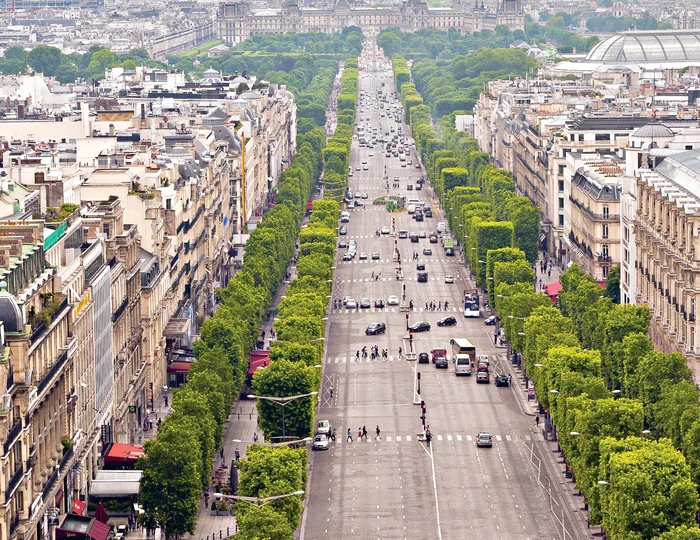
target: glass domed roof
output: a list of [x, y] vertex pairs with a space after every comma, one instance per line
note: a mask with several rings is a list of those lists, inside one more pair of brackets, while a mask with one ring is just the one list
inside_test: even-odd
[[676, 62], [697, 61], [700, 57], [700, 30], [681, 31], [677, 30], [669, 30], [667, 31], [635, 31], [619, 33], [604, 40], [595, 46], [586, 57], [586, 61], [609, 63], [622, 63], [626, 62], [635, 63]]

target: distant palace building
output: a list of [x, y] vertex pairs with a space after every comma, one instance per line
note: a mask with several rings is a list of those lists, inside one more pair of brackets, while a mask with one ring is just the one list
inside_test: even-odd
[[437, 28], [443, 30], [455, 27], [462, 34], [485, 30], [494, 30], [496, 26], [503, 25], [513, 30], [524, 29], [524, 20], [520, 0], [500, 0], [497, 11], [493, 13], [484, 9], [483, 4], [467, 5], [460, 0], [453, 0], [453, 7], [430, 8], [423, 0], [408, 0], [399, 5], [387, 7], [353, 6], [346, 0], [338, 0], [331, 6], [318, 4], [307, 7], [300, 6], [297, 0], [287, 0], [278, 8], [254, 10], [247, 0], [240, 0], [233, 2], [225, 2], [220, 5], [216, 22], [217, 36], [228, 44], [235, 45], [256, 34], [295, 32], [315, 32], [334, 33], [350, 26], [358, 26], [365, 30], [370, 28], [381, 29], [398, 26], [402, 31], [415, 31], [424, 28]]

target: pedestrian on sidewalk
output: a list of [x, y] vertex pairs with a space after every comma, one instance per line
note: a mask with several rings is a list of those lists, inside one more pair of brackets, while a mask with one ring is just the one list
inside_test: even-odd
[[168, 395], [164, 396], [164, 401], [166, 408], [167, 408], [169, 404], [168, 403], [168, 396], [166, 396]]
[[220, 450], [220, 457], [223, 462], [224, 459], [224, 451], [223, 446]]
[[351, 433], [351, 429], [349, 428], [348, 427], [347, 434], [346, 442], [353, 442], [353, 439]]
[[376, 427], [376, 436], [379, 441], [381, 439], [380, 434], [380, 429], [378, 425]]
[[537, 415], [535, 421], [537, 427], [539, 427], [540, 421], [540, 417], [541, 416]]
[[400, 346], [398, 349], [398, 356], [401, 360], [402, 356], [402, 349]]
[[253, 437], [253, 442], [256, 443], [257, 443], [258, 439], [258, 435], [257, 432], [254, 432]]
[[363, 426], [362, 429], [362, 435], [367, 441], [368, 433], [365, 426]]
[[508, 377], [509, 386], [513, 385], [512, 384], [512, 374], [509, 374]]
[[236, 448], [235, 451], [235, 461], [238, 462], [240, 461], [240, 452], [238, 448]]
[[334, 442], [336, 442], [336, 430], [337, 429], [333, 428], [331, 436], [331, 440]]
[[330, 393], [330, 399], [333, 399], [334, 389], [334, 387], [332, 383], [329, 391]]

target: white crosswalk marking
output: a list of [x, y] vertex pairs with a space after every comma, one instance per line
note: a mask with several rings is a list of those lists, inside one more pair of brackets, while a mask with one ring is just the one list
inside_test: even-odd
[[462, 441], [462, 436], [460, 435], [456, 435], [457, 442], [458, 441]]
[[468, 441], [472, 441], [473, 439], [471, 435], [468, 435], [466, 436]]
[[393, 355], [389, 355], [389, 361], [392, 361], [393, 363], [394, 359]]
[[452, 435], [447, 435], [447, 439], [448, 441], [452, 441]]
[[408, 434], [405, 438], [407, 442], [410, 442], [411, 440], [411, 436], [409, 435]]
[[401, 436], [396, 436], [396, 440], [397, 442], [401, 442]]
[[502, 439], [500, 435], [497, 435], [496, 438], [496, 440], [500, 442], [501, 440], [502, 442]]
[[391, 436], [387, 436], [386, 439], [387, 442], [391, 442], [392, 438]]
[[507, 441], [511, 441], [512, 440], [511, 437], [512, 436], [506, 435], [506, 439]]
[[442, 435], [437, 435], [437, 439], [438, 441], [442, 441], [443, 440]]

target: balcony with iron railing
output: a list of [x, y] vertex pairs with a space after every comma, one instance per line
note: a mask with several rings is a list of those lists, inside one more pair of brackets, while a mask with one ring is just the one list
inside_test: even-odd
[[24, 473], [24, 468], [21, 462], [16, 465], [16, 469], [10, 478], [5, 490], [5, 504], [9, 503], [10, 499], [17, 487]]
[[22, 422], [21, 418], [16, 418], [13, 423], [13, 424], [8, 433], [5, 441], [3, 444], [3, 455], [7, 455], [11, 448], [14, 444], [18, 438], [22, 430]]
[[50, 301], [47, 296], [43, 308], [39, 313], [29, 313], [28, 321], [32, 329], [30, 337], [30, 344], [33, 345], [44, 335], [53, 322], [68, 312], [69, 305], [67, 296], [60, 294], [52, 294]]
[[53, 379], [57, 377], [67, 362], [68, 358], [68, 349], [65, 349], [45, 374], [41, 377], [37, 386], [37, 390], [39, 395], [52, 386], [50, 383]]

